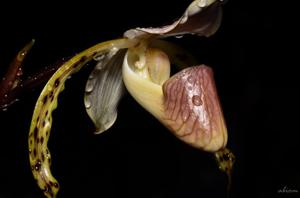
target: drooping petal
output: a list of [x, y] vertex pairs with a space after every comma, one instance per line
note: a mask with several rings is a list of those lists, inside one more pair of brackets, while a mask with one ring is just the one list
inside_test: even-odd
[[162, 27], [154, 28], [137, 28], [129, 30], [124, 33], [124, 36], [131, 39], [138, 38], [143, 38], [143, 37], [147, 38], [153, 36], [161, 36], [166, 37], [180, 35], [189, 34], [193, 34], [201, 36], [205, 36], [207, 37], [212, 35], [216, 32], [220, 25], [222, 17], [222, 13], [221, 4], [219, 0], [194, 0], [189, 6], [181, 17], [177, 20], [171, 24]]
[[104, 54], [98, 58], [98, 62], [94, 69], [90, 75], [86, 85], [85, 92], [85, 105], [87, 113], [94, 123], [96, 129], [95, 133], [98, 134], [103, 132], [110, 128], [114, 123], [117, 117], [117, 106], [125, 90], [125, 88], [122, 79], [122, 67], [123, 59], [125, 54], [125, 50], [112, 50], [109, 52]]
[[136, 42], [126, 39], [120, 39], [116, 40], [104, 42], [94, 46], [78, 54], [69, 60], [60, 67], [50, 79], [44, 88], [37, 101], [33, 115], [28, 139], [29, 151], [29, 157], [33, 175], [41, 189], [43, 190], [46, 197], [51, 198], [55, 197], [59, 189], [58, 183], [52, 175], [50, 168], [51, 160], [50, 154], [47, 145], [49, 139], [52, 122], [52, 112], [57, 106], [57, 99], [59, 94], [64, 88], [64, 84], [68, 77], [79, 70], [86, 63], [95, 57], [107, 52], [115, 48], [119, 49], [131, 47]]

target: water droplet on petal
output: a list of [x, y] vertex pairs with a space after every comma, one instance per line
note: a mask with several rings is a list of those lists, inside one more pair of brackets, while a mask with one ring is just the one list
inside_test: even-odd
[[190, 114], [188, 110], [186, 109], [183, 110], [181, 116], [182, 114], [182, 118], [183, 122], [186, 122], [189, 117], [189, 113]]
[[88, 78], [90, 80], [94, 78], [94, 75], [92, 74], [90, 74]]
[[93, 58], [95, 61], [100, 61], [106, 56], [103, 54], [99, 55], [98, 55]]
[[194, 95], [192, 98], [192, 102], [195, 106], [199, 106], [202, 105], [202, 101], [200, 96], [198, 95]]
[[92, 81], [88, 81], [85, 89], [86, 92], [92, 92], [93, 91], [94, 85]]
[[202, 8], [206, 6], [207, 6], [207, 4], [206, 0], [201, 0], [198, 4], [197, 3], [198, 7]]
[[91, 101], [87, 99], [85, 101], [85, 106], [88, 110], [91, 106]]
[[179, 39], [183, 38], [183, 35], [179, 35], [175, 36], [175, 38]]

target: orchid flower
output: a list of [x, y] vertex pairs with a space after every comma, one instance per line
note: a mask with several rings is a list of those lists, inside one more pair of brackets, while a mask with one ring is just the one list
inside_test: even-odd
[[[212, 69], [204, 65], [187, 67], [192, 58], [179, 47], [161, 39], [168, 37], [190, 34], [209, 37], [215, 33], [220, 25], [222, 14], [221, 6], [222, 2], [218, 0], [194, 0], [188, 7], [181, 17], [170, 25], [158, 28], [139, 28], [131, 29], [125, 32], [123, 38], [104, 42], [96, 45], [74, 56], [64, 63], [54, 74], [45, 86], [37, 101], [33, 115], [29, 135], [29, 157], [33, 175], [46, 197], [55, 197], [59, 189], [59, 184], [50, 171], [51, 159], [50, 153], [47, 147], [52, 123], [52, 112], [57, 106], [57, 99], [59, 94], [64, 88], [64, 83], [70, 75], [78, 71], [89, 62], [95, 60], [97, 64], [88, 79], [86, 84], [84, 102], [87, 113], [94, 123], [98, 134], [108, 130], [114, 123], [117, 117], [117, 106], [123, 94], [126, 89], [137, 102], [172, 132], [176, 137], [195, 148], [214, 153], [221, 169], [229, 174], [233, 164], [234, 157], [230, 151], [225, 148], [227, 143], [227, 131], [222, 111], [214, 82]], [[171, 64], [186, 68], [170, 78]], [[178, 57], [183, 54], [189, 60], [183, 60]]]

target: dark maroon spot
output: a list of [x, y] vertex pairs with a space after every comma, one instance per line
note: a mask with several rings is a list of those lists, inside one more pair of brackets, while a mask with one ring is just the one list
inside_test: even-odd
[[83, 56], [83, 58], [82, 56], [79, 62], [81, 63], [84, 62], [87, 58], [87, 56]]
[[45, 113], [45, 116], [49, 115], [48, 114], [48, 109]]
[[44, 141], [44, 137], [41, 137], [40, 142], [42, 145]]
[[79, 64], [77, 61], [75, 64], [74, 62], [73, 68], [75, 68], [80, 65]]
[[39, 171], [41, 166], [41, 161], [39, 160], [38, 159], [35, 165], [34, 168], [36, 171]]
[[39, 115], [37, 118], [37, 122], [38, 122], [40, 118], [39, 119]]
[[43, 153], [42, 152], [41, 158], [42, 156], [42, 161], [44, 162], [45, 161], [45, 157]]
[[95, 52], [92, 54], [92, 58], [93, 57], [99, 52]]
[[34, 138], [36, 141], [38, 133], [38, 129], [39, 128], [35, 127], [34, 132]]
[[47, 137], [49, 133], [49, 132], [47, 130], [46, 135]]
[[53, 193], [49, 184], [46, 185], [44, 190], [45, 194], [49, 194], [51, 198], [52, 196], [53, 198]]
[[59, 184], [55, 182], [49, 181], [50, 186], [54, 187], [53, 186], [56, 188], [60, 187], [59, 186]]
[[54, 83], [55, 88], [59, 86], [60, 82], [60, 80], [61, 79], [57, 78]]
[[59, 184], [55, 182], [54, 185], [55, 188], [58, 188], [59, 186]]
[[37, 152], [35, 148], [34, 147], [33, 154], [35, 158], [37, 154]]
[[46, 104], [48, 98], [47, 94], [46, 96], [44, 96], [43, 100], [43, 104]]
[[52, 90], [49, 94], [49, 97], [52, 98], [53, 96], [53, 92]]
[[45, 120], [43, 120], [42, 125], [42, 127], [45, 127]]

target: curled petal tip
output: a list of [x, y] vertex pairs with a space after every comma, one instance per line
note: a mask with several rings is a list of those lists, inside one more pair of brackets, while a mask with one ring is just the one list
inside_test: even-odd
[[124, 36], [130, 39], [140, 38], [144, 38], [156, 36], [166, 37], [173, 36], [178, 36], [186, 34], [193, 34], [201, 36], [205, 36], [208, 37], [214, 34], [218, 29], [220, 25], [222, 17], [222, 11], [218, 0], [194, 0], [188, 7], [180, 18], [173, 22], [172, 24], [160, 27], [152, 28], [139, 28], [131, 29], [125, 32]]

